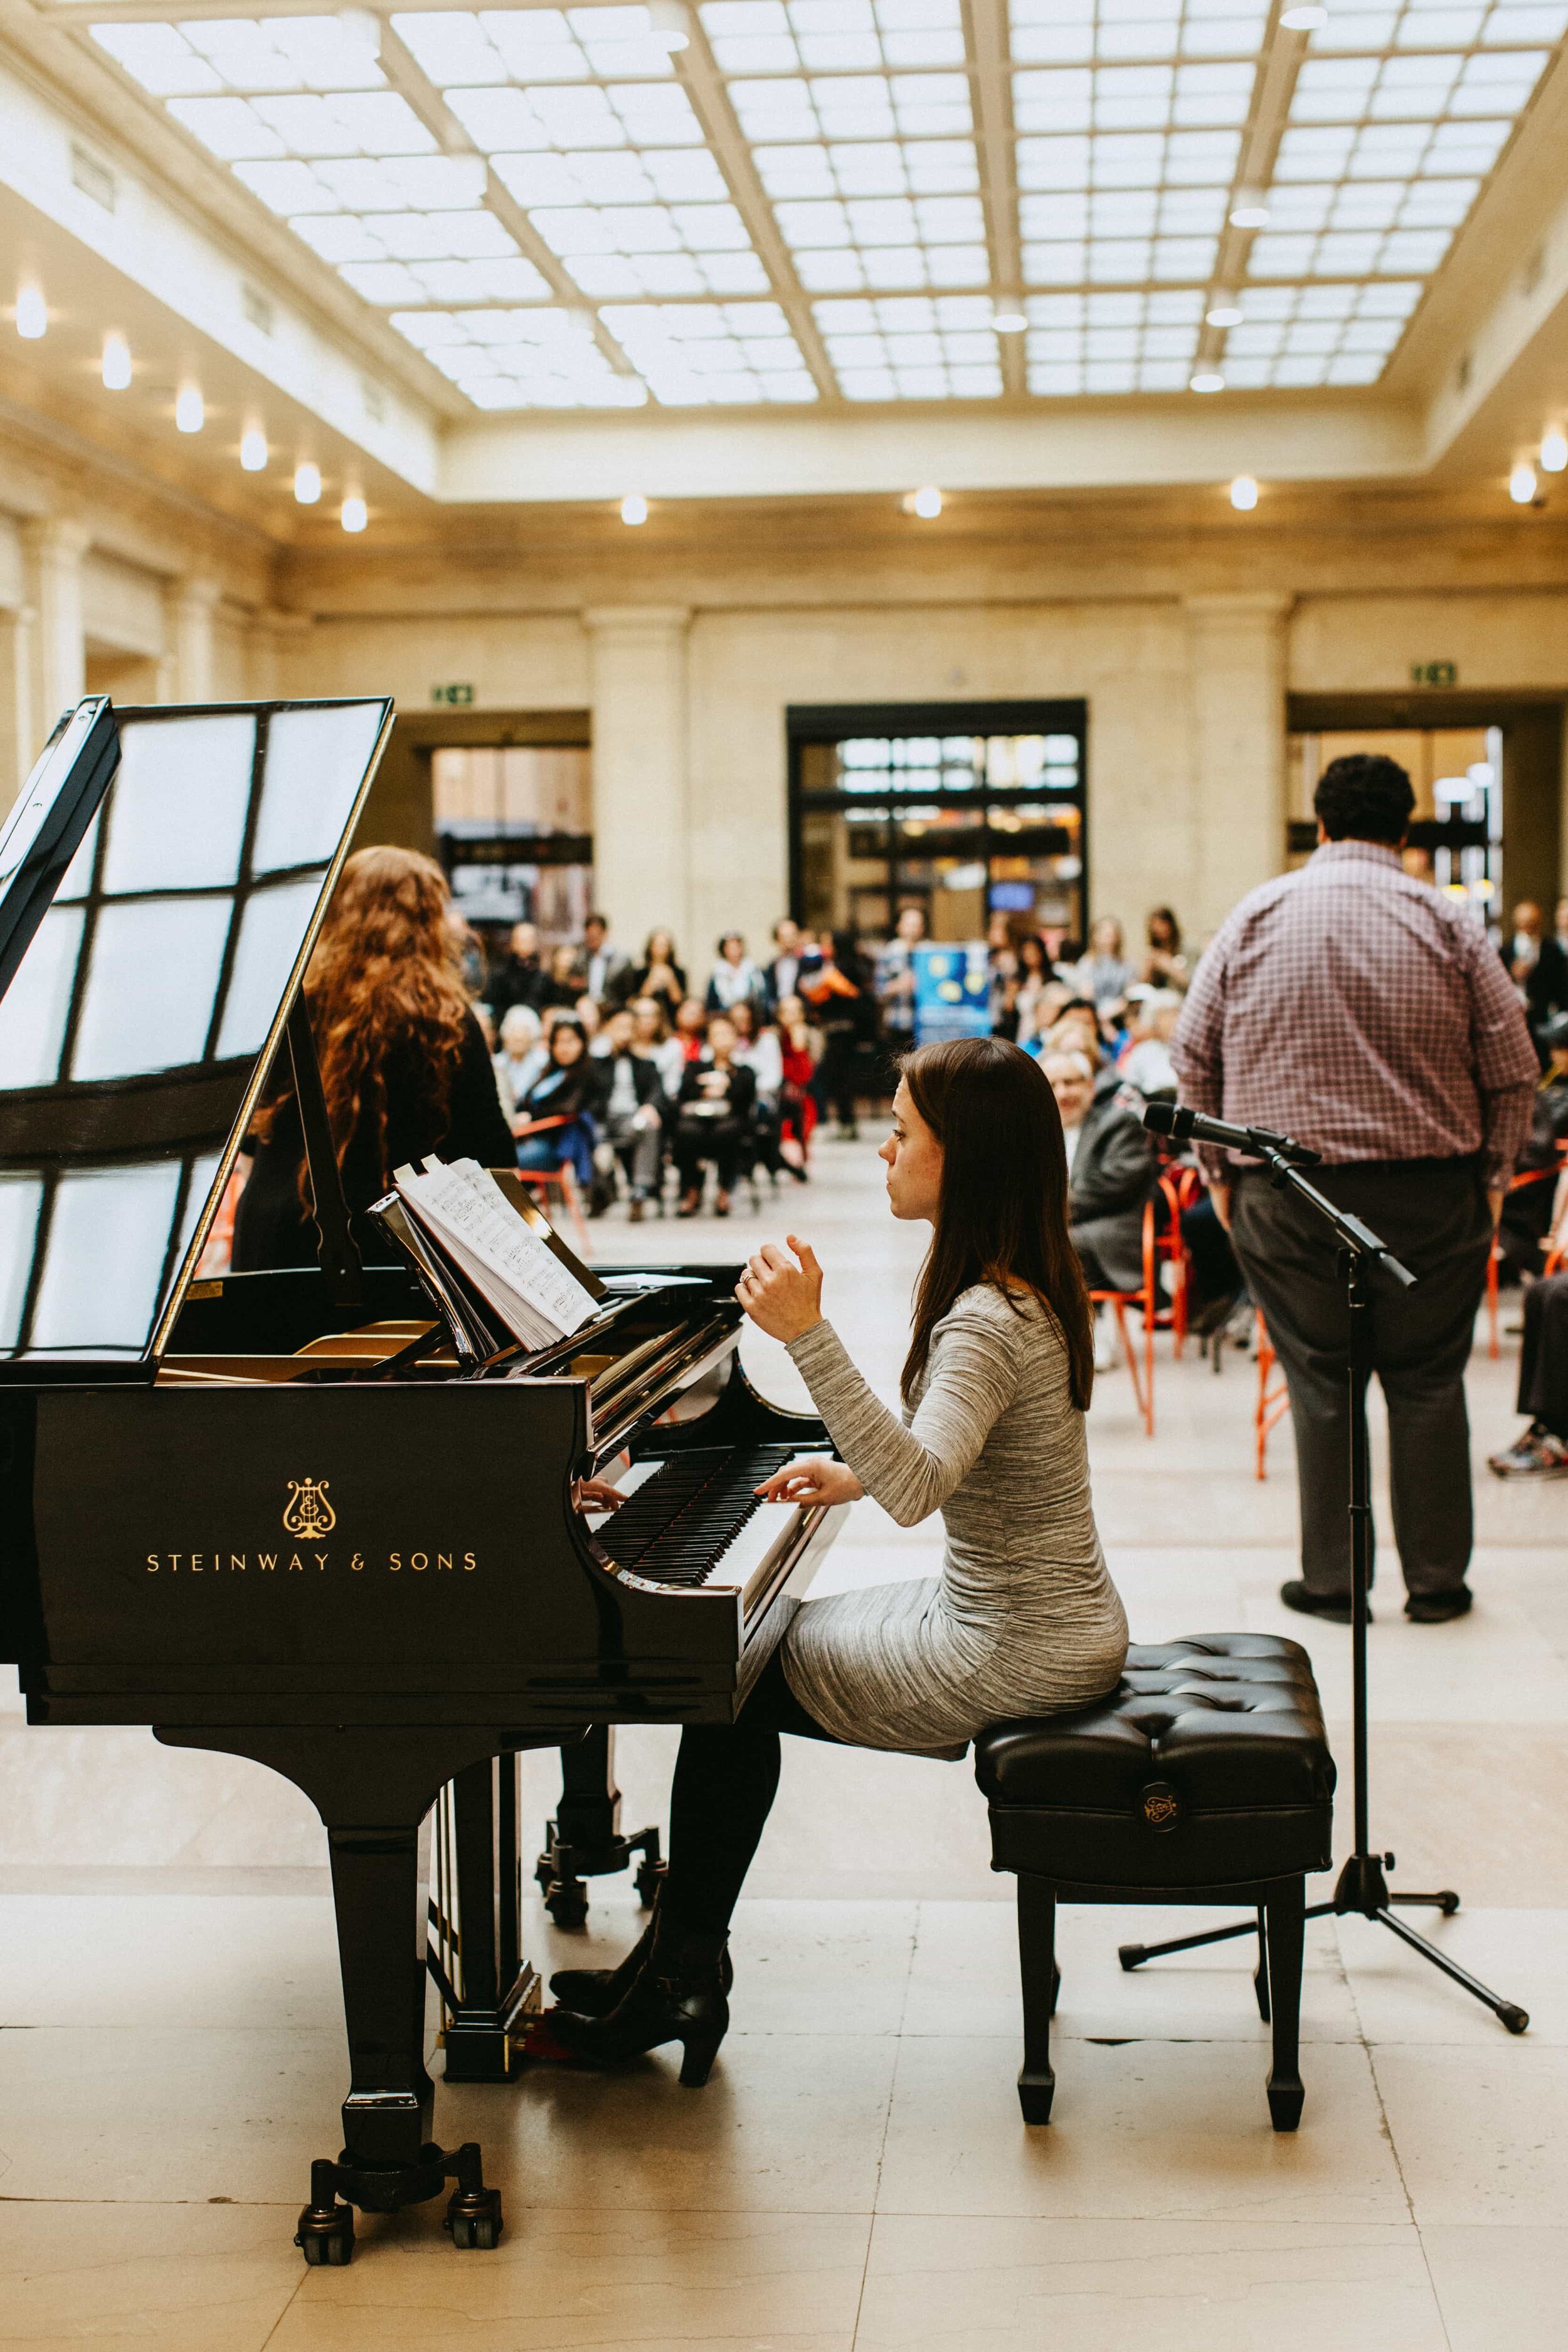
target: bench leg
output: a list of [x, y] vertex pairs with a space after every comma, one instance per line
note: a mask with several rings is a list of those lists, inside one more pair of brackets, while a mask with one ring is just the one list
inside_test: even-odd
[[1267, 1968], [1272, 2019], [1272, 2064], [1267, 2085], [1272, 2125], [1277, 2133], [1297, 2129], [1305, 2095], [1299, 2071], [1300, 2011], [1305, 1919], [1304, 1879], [1298, 1876], [1270, 1890], [1265, 1906]]
[[1056, 2083], [1049, 2054], [1050, 2021], [1058, 1984], [1054, 1950], [1056, 1893], [1049, 1881], [1021, 1874], [1017, 1880], [1017, 1917], [1024, 2017], [1024, 2063], [1017, 2080], [1020, 2106], [1026, 2124], [1043, 2125], [1049, 2121]]

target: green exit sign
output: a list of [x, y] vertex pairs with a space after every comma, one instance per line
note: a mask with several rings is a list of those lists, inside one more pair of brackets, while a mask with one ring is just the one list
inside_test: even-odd
[[1457, 665], [1451, 661], [1434, 661], [1411, 665], [1411, 682], [1417, 687], [1449, 688], [1456, 687], [1459, 679]]
[[437, 705], [455, 707], [471, 706], [475, 699], [475, 688], [471, 681], [437, 685], [432, 688], [432, 702]]

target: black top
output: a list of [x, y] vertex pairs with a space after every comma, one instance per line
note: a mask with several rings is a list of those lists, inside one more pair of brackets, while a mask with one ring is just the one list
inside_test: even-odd
[[569, 1068], [549, 1062], [518, 1104], [519, 1117], [530, 1120], [558, 1118], [572, 1119], [582, 1114], [596, 1117], [606, 1088], [602, 1062], [584, 1052]]
[[498, 1028], [506, 1012], [518, 1004], [538, 1011], [545, 1001], [543, 993], [548, 980], [539, 957], [519, 958], [510, 951], [489, 978], [488, 1000]]
[[[726, 1071], [719, 1072], [712, 1055], [707, 1052], [686, 1065], [678, 1097], [682, 1118], [695, 1133], [705, 1125], [721, 1126], [746, 1118], [755, 1103], [755, 1075], [749, 1066], [732, 1062]], [[721, 1093], [717, 1093], [703, 1082], [722, 1075], [729, 1082]]]
[[[493, 1067], [479, 1024], [467, 1013], [451, 1084], [445, 1129], [436, 1130], [415, 1112], [412, 1051], [406, 1044], [392, 1056], [386, 1071], [388, 1114], [384, 1178], [367, 1137], [355, 1137], [342, 1161], [343, 1184], [356, 1240], [367, 1263], [385, 1264], [389, 1246], [363, 1213], [384, 1191], [395, 1168], [437, 1151], [447, 1160], [470, 1157], [485, 1167], [510, 1167], [515, 1161], [515, 1143], [500, 1101]], [[299, 1184], [303, 1146], [297, 1102], [291, 1095], [281, 1109], [268, 1140], [259, 1146], [237, 1213], [232, 1263], [237, 1273], [316, 1264], [318, 1253], [316, 1226], [300, 1202]]]

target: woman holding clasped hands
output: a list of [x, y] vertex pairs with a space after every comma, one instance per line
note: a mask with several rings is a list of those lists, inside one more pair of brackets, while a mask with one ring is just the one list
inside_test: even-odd
[[650, 1929], [616, 1971], [565, 1971], [552, 1983], [563, 2006], [551, 2026], [575, 2054], [610, 2064], [676, 2039], [683, 2044], [682, 2083], [703, 2084], [728, 2023], [729, 1921], [778, 1786], [781, 1734], [952, 1758], [990, 1723], [1086, 1706], [1115, 1686], [1126, 1654], [1126, 1618], [1105, 1566], [1090, 1504], [1085, 1427], [1093, 1370], [1089, 1307], [1068, 1227], [1068, 1179], [1060, 1120], [1048, 1081], [1029, 1055], [999, 1039], [969, 1039], [924, 1046], [905, 1060], [882, 1158], [891, 1214], [934, 1228], [916, 1291], [900, 1416], [872, 1394], [821, 1310], [825, 1275], [808, 1244], [766, 1244], [751, 1257], [735, 1294], [754, 1324], [787, 1345], [842, 1459], [800, 1457], [758, 1490], [771, 1500], [830, 1505], [871, 1496], [905, 1527], [942, 1511], [947, 1535], [940, 1575], [805, 1601], [732, 1725], [685, 1727], [671, 1795], [669, 1864]]

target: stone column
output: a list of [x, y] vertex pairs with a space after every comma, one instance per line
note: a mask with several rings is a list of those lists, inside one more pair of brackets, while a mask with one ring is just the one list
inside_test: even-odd
[[184, 704], [205, 703], [214, 699], [214, 618], [222, 593], [217, 582], [200, 576], [182, 578], [171, 583], [165, 593], [166, 646], [161, 686], [166, 681], [166, 698]]
[[30, 606], [22, 604], [13, 607], [0, 606], [0, 816], [8, 810], [26, 778], [40, 745], [35, 735], [32, 676], [35, 614]]
[[626, 952], [637, 953], [651, 929], [664, 924], [673, 930], [689, 969], [706, 963], [689, 937], [687, 634], [692, 614], [685, 607], [639, 606], [591, 609], [583, 615], [591, 638], [593, 814], [596, 897]]
[[32, 727], [39, 746], [64, 710], [75, 705], [85, 693], [85, 638], [83, 611], [82, 559], [92, 541], [89, 526], [68, 518], [47, 518], [32, 520], [23, 527], [22, 536], [30, 583], [30, 601], [36, 618], [32, 633]]
[[1285, 858], [1286, 622], [1294, 599], [1284, 593], [1194, 595], [1184, 601], [1189, 632], [1196, 903], [1183, 914], [1195, 938], [1212, 931], [1244, 893], [1284, 869]]

